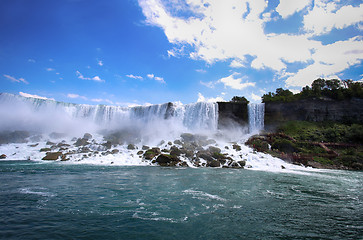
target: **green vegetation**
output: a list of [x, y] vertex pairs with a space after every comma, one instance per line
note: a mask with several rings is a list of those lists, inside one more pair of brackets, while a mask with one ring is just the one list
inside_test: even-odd
[[231, 102], [243, 103], [248, 104], [249, 102], [244, 96], [240, 97], [239, 96], [235, 96], [231, 99], [230, 103]]
[[290, 102], [299, 100], [303, 99], [324, 98], [328, 98], [336, 100], [342, 100], [354, 98], [363, 98], [363, 82], [355, 82], [351, 80], [345, 80], [341, 81], [337, 79], [326, 80], [319, 78], [314, 81], [310, 87], [308, 86], [304, 87], [300, 93], [294, 94], [291, 91], [280, 88], [276, 89], [276, 93], [270, 93], [262, 95], [262, 102]]
[[277, 157], [281, 158], [294, 163], [317, 167], [345, 169], [363, 170], [363, 124], [353, 124], [349, 125], [335, 122], [318, 122], [296, 121], [289, 121], [280, 126], [275, 133], [271, 133], [260, 136], [254, 136], [245, 143], [252, 147], [257, 151], [265, 152]]

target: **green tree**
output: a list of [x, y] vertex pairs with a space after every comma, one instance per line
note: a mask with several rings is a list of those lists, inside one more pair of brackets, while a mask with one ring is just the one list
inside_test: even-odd
[[234, 96], [231, 100], [231, 102], [245, 103], [247, 104], [250, 102], [243, 96], [244, 97]]

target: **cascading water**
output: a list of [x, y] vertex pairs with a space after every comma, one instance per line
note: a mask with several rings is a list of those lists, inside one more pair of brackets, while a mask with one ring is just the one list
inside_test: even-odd
[[258, 132], [264, 129], [264, 112], [265, 108], [264, 103], [249, 103], [248, 106], [249, 126], [249, 133], [253, 133]]
[[[49, 131], [59, 131], [56, 127], [57, 123], [65, 125], [80, 125], [80, 127], [92, 125], [98, 129], [114, 129], [132, 126], [134, 127], [143, 126], [143, 128], [151, 127], [152, 129], [156, 124], [163, 127], [163, 124], [172, 123], [174, 127], [183, 128], [183, 130], [203, 131], [204, 130], [216, 130], [218, 121], [218, 108], [217, 103], [210, 103], [200, 102], [186, 105], [174, 103], [167, 103], [148, 106], [126, 107], [99, 105], [74, 104], [33, 98], [26, 98], [21, 96], [5, 93], [0, 93], [0, 108], [3, 118], [3, 127], [7, 130], [14, 128], [24, 128], [36, 128], [38, 131], [42, 126]], [[18, 122], [12, 121], [18, 118]], [[90, 131], [85, 128], [84, 131]]]

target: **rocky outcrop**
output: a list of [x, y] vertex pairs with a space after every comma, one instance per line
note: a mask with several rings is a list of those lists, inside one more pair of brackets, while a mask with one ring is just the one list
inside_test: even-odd
[[284, 122], [293, 120], [318, 122], [323, 121], [330, 121], [352, 123], [356, 122], [359, 123], [363, 123], [363, 99], [354, 99], [339, 101], [328, 99], [310, 99], [291, 102], [269, 102], [265, 103], [265, 127], [267, 130], [272, 129]]

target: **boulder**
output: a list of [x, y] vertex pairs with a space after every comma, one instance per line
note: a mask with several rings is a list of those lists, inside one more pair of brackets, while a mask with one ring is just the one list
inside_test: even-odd
[[51, 151], [51, 148], [42, 148], [41, 147], [40, 152], [47, 152]]
[[0, 154], [0, 159], [6, 159], [8, 157], [4, 154], [2, 154], [1, 156]]
[[160, 154], [162, 155], [159, 155], [155, 161], [161, 166], [175, 166], [176, 164], [180, 162], [180, 160], [175, 156], [164, 154]]
[[237, 144], [233, 144], [232, 146], [234, 150], [239, 151], [241, 151], [241, 146]]
[[35, 147], [39, 145], [39, 143], [34, 144], [28, 145], [30, 147]]
[[184, 133], [180, 135], [182, 136], [181, 137], [184, 142], [191, 142], [195, 140], [195, 138], [193, 134], [189, 133]]
[[119, 153], [119, 150], [118, 149], [114, 149], [110, 152], [113, 154], [115, 154]]
[[237, 162], [241, 167], [244, 167], [246, 165], [246, 161], [245, 160], [242, 160]]
[[221, 165], [219, 161], [215, 160], [213, 160], [207, 163], [208, 168], [209, 167], [220, 167], [220, 165]]
[[178, 147], [174, 146], [173, 145], [170, 149], [170, 155], [176, 156], [180, 156], [182, 153], [182, 152]]
[[89, 140], [92, 139], [93, 136], [89, 133], [85, 133], [83, 137], [83, 139]]
[[73, 144], [78, 147], [80, 146], [84, 146], [88, 144], [89, 144], [88, 140], [83, 138], [78, 138], [76, 142]]
[[145, 145], [143, 145], [142, 148], [142, 150], [146, 150], [150, 149], [150, 147]]
[[221, 153], [221, 149], [216, 147], [211, 146], [208, 148], [208, 152], [213, 153], [211, 154], [217, 153]]
[[128, 144], [127, 148], [128, 150], [132, 150], [136, 149], [136, 146], [133, 144]]
[[42, 160], [56, 160], [60, 157], [62, 158], [63, 155], [62, 152], [47, 152], [45, 157], [42, 158]]
[[109, 141], [107, 141], [107, 142], [102, 144], [102, 146], [103, 146], [107, 149], [111, 149], [112, 145], [113, 144]]
[[175, 139], [174, 144], [181, 145], [182, 145], [182, 142], [180, 140], [176, 140]]
[[144, 154], [144, 158], [148, 160], [151, 160], [152, 159], [161, 153], [159, 148], [154, 148], [147, 150]]
[[137, 155], [142, 155], [143, 153], [143, 151], [141, 150], [137, 152]]

